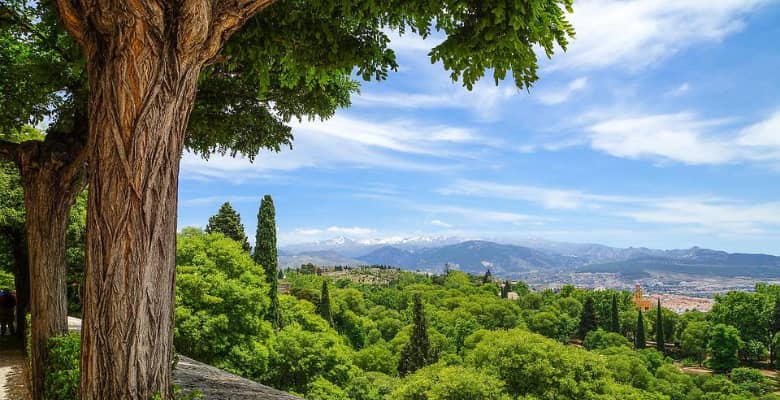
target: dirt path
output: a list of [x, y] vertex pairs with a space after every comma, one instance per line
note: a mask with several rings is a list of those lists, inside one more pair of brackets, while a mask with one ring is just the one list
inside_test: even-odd
[[0, 337], [0, 400], [20, 400], [29, 399], [29, 393], [26, 386], [24, 377], [26, 373], [25, 368], [26, 360], [22, 351], [20, 350], [18, 341], [8, 336]]

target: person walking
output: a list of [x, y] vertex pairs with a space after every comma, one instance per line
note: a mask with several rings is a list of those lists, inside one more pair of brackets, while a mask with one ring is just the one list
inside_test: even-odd
[[14, 313], [16, 305], [15, 291], [13, 292], [9, 290], [3, 290], [2, 296], [0, 296], [0, 336], [5, 335], [6, 330], [8, 329], [11, 335], [15, 335], [16, 331], [14, 325]]

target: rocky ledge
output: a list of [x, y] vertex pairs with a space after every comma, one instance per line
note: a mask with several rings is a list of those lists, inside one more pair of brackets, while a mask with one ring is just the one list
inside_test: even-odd
[[180, 355], [178, 363], [173, 373], [173, 380], [186, 394], [196, 390], [202, 393], [205, 399], [212, 400], [300, 400], [300, 398], [257, 383]]
[[[183, 356], [179, 356], [179, 360], [173, 372], [173, 382], [186, 394], [196, 391], [200, 392], [205, 400], [301, 400], [300, 398], [266, 386]], [[68, 321], [70, 331], [80, 331], [81, 325], [81, 320], [69, 316]]]

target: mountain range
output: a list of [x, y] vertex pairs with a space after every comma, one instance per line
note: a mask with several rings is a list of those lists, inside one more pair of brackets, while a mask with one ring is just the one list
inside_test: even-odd
[[288, 268], [307, 263], [323, 266], [346, 265], [387, 265], [413, 270], [425, 270], [440, 271], [445, 265], [471, 273], [482, 273], [488, 268], [497, 276], [512, 277], [525, 272], [542, 271], [599, 272], [616, 273], [632, 279], [644, 277], [652, 273], [675, 273], [687, 275], [771, 277], [780, 277], [780, 257], [772, 255], [732, 253], [695, 247], [688, 249], [663, 250], [640, 247], [618, 248], [599, 244], [556, 242], [539, 239], [516, 240], [510, 243], [501, 243], [483, 240], [469, 240], [450, 237], [421, 237], [366, 240], [355, 240], [344, 237], [323, 241], [284, 247], [280, 249], [280, 266]]

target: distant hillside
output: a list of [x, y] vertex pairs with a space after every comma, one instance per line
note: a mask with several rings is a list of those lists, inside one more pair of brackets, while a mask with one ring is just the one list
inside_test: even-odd
[[304, 252], [294, 255], [279, 255], [279, 268], [297, 268], [304, 264], [309, 263], [320, 266], [355, 266], [364, 264], [364, 262], [343, 255], [334, 251], [313, 251], [309, 252]]
[[280, 250], [280, 265], [284, 268], [296, 268], [307, 262], [322, 266], [351, 265], [388, 265], [406, 269], [439, 270], [446, 264], [468, 272], [483, 273], [487, 267], [497, 276], [512, 277], [533, 270], [560, 270], [582, 272], [606, 272], [619, 273], [624, 279], [631, 280], [645, 278], [651, 273], [678, 273], [691, 275], [732, 277], [737, 276], [750, 276], [758, 278], [780, 277], [780, 257], [762, 254], [745, 254], [698, 248], [663, 250], [640, 247], [616, 248], [598, 244], [556, 242], [539, 239], [519, 240], [510, 245], [481, 240], [462, 241], [452, 237], [418, 237], [363, 240], [359, 241], [341, 237], [325, 241], [286, 247]]
[[731, 277], [740, 276], [747, 276], [759, 278], [774, 277], [780, 277], [780, 257], [761, 254], [750, 254], [730, 253], [707, 249], [693, 248], [686, 250], [671, 250], [665, 251], [663, 256], [656, 256], [638, 257], [622, 261], [590, 265], [579, 268], [577, 272], [610, 272], [632, 277], [644, 276], [652, 272]]
[[446, 263], [463, 271], [475, 273], [482, 273], [489, 267], [494, 274], [505, 276], [510, 276], [515, 273], [537, 269], [572, 268], [583, 264], [582, 260], [576, 257], [551, 254], [526, 247], [474, 240], [445, 246], [415, 250], [405, 250], [390, 246], [386, 246], [357, 258], [369, 264], [386, 265], [395, 266], [406, 269], [441, 269]]

